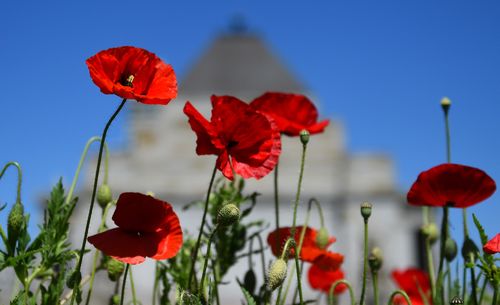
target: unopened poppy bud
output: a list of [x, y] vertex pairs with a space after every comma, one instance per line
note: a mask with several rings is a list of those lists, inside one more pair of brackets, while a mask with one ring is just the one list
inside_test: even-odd
[[250, 269], [250, 270], [247, 271], [244, 277], [244, 286], [246, 290], [252, 294], [255, 290], [257, 281], [256, 276], [254, 271]]
[[310, 136], [310, 135], [309, 131], [305, 130], [301, 130], [303, 131], [300, 131], [299, 136], [300, 134], [300, 139], [302, 144], [305, 145], [309, 142]]
[[383, 263], [383, 259], [382, 250], [378, 247], [374, 247], [376, 248], [373, 248], [368, 258], [368, 261], [370, 268], [373, 272], [377, 272], [381, 267]]
[[81, 273], [78, 271], [74, 271], [67, 280], [66, 283], [67, 287], [71, 289], [73, 289], [77, 287], [80, 284], [81, 280]]
[[450, 262], [456, 257], [458, 250], [457, 244], [454, 239], [450, 238], [447, 238], [445, 242], [444, 251], [444, 255], [447, 261]]
[[119, 305], [121, 300], [120, 297], [120, 295], [116, 294], [114, 294], [110, 299], [108, 304], [111, 305]]
[[182, 291], [180, 294], [179, 299], [178, 301], [179, 305], [193, 305], [200, 304], [200, 300], [193, 294], [187, 291]]
[[273, 291], [280, 286], [284, 281], [286, 277], [287, 273], [287, 263], [281, 258], [274, 261], [269, 270], [268, 279], [268, 287]]
[[454, 297], [450, 300], [450, 305], [459, 305], [464, 304], [463, 298], [462, 300], [460, 297], [456, 296]]
[[372, 204], [368, 202], [363, 202], [361, 205], [361, 214], [363, 217], [366, 222], [371, 215], [372, 211]]
[[217, 224], [224, 227], [230, 226], [239, 221], [240, 213], [240, 211], [238, 207], [234, 204], [225, 204], [219, 211], [217, 217]]
[[423, 225], [421, 229], [422, 234], [429, 240], [431, 244], [438, 240], [439, 235], [439, 231], [438, 228], [435, 223], [428, 223], [430, 224]]
[[110, 188], [107, 184], [103, 184], [99, 186], [97, 193], [97, 201], [101, 208], [105, 208], [107, 204], [111, 201], [112, 201], [112, 193]]
[[443, 97], [441, 100], [441, 106], [444, 112], [447, 113], [451, 105], [451, 102], [449, 98], [447, 97]]
[[15, 247], [15, 243], [17, 242], [19, 235], [25, 224], [24, 209], [23, 205], [19, 202], [16, 202], [12, 207], [8, 217], [7, 230], [8, 228], [8, 238], [10, 242], [12, 247]]
[[125, 268], [124, 263], [112, 258], [107, 262], [106, 268], [107, 267], [108, 278], [112, 281], [114, 282], [118, 281], [119, 277], [123, 274]]
[[324, 249], [328, 246], [329, 240], [329, 234], [326, 228], [325, 227], [321, 227], [317, 234], [316, 239], [316, 244], [319, 248]]
[[472, 257], [474, 261], [477, 259], [479, 253], [479, 249], [478, 248], [472, 239], [468, 238], [466, 238], [463, 244], [461, 251], [465, 262], [470, 262]]

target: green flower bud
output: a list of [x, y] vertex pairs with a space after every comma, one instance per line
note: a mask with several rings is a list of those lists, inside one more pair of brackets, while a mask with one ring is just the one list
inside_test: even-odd
[[256, 276], [254, 271], [250, 269], [250, 270], [247, 271], [244, 277], [244, 281], [243, 283], [246, 290], [252, 294], [254, 293], [256, 286], [257, 281]]
[[112, 193], [110, 188], [107, 184], [103, 184], [99, 186], [97, 193], [97, 201], [100, 206], [104, 209], [107, 204], [111, 201], [112, 201]]
[[71, 289], [73, 289], [79, 286], [82, 277], [80, 272], [76, 271], [74, 271], [67, 280], [66, 283], [67, 287]]
[[368, 261], [370, 268], [373, 272], [377, 272], [382, 266], [383, 262], [383, 258], [382, 251], [379, 247], [374, 247], [376, 248], [373, 248], [368, 258]]
[[479, 250], [478, 248], [472, 239], [468, 238], [466, 238], [463, 244], [461, 251], [465, 262], [471, 262], [471, 255], [474, 263], [476, 259], [477, 259], [479, 254]]
[[450, 238], [447, 238], [445, 242], [444, 251], [444, 255], [447, 261], [449, 262], [453, 261], [456, 256], [458, 252], [458, 249], [457, 244], [454, 239]]
[[118, 281], [118, 280], [123, 273], [125, 268], [125, 267], [124, 263], [115, 259], [111, 258], [107, 263], [106, 267], [107, 267], [108, 278], [112, 281], [114, 282]]
[[434, 223], [430, 223], [425, 225], [424, 224], [421, 228], [421, 231], [425, 238], [428, 238], [431, 244], [435, 243], [437, 240], [439, 236], [439, 231], [437, 225]]
[[451, 102], [449, 98], [445, 97], [442, 98], [440, 103], [442, 108], [445, 113], [447, 113], [448, 112], [451, 105]]
[[372, 204], [368, 202], [363, 202], [361, 205], [361, 214], [366, 222], [371, 215], [372, 211]]
[[116, 294], [115, 294], [113, 295], [112, 295], [110, 299], [108, 304], [111, 305], [119, 305], [120, 303], [120, 295]]
[[230, 226], [239, 221], [240, 215], [240, 211], [238, 207], [234, 204], [230, 203], [223, 206], [219, 211], [217, 217], [217, 224], [223, 227], [225, 227]]
[[300, 131], [299, 136], [300, 134], [300, 140], [303, 145], [305, 145], [309, 142], [310, 136], [310, 135], [309, 131], [305, 130], [301, 130], [303, 131]]
[[325, 227], [321, 227], [317, 234], [316, 239], [316, 244], [319, 248], [324, 249], [326, 248], [329, 242], [330, 238], [329, 239], [329, 234], [326, 228]]
[[200, 300], [193, 294], [187, 291], [182, 291], [179, 298], [179, 305], [195, 305], [200, 304]]
[[274, 261], [269, 270], [268, 279], [268, 287], [273, 291], [280, 286], [284, 281], [286, 277], [287, 273], [287, 263], [281, 258]]
[[19, 237], [19, 236], [25, 225], [24, 207], [20, 202], [16, 202], [12, 207], [8, 217], [7, 230], [8, 228], [8, 239], [10, 244], [13, 249]]

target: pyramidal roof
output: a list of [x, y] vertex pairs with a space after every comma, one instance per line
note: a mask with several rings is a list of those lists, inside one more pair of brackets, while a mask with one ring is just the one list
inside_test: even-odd
[[256, 34], [249, 33], [245, 30], [235, 30], [218, 36], [187, 73], [186, 77], [180, 82], [180, 91], [190, 95], [206, 94], [231, 95], [242, 97], [255, 97], [267, 91], [278, 91], [298, 93], [305, 93], [305, 88], [287, 68], [283, 65], [278, 57], [274, 55]]

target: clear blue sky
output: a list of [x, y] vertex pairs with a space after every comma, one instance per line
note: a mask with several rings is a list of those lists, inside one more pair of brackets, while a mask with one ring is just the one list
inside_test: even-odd
[[[439, 102], [444, 95], [452, 100], [451, 118], [453, 161], [482, 168], [500, 183], [500, 1], [399, 1], [309, 1], [315, 5], [304, 6], [305, 1], [155, 1], [117, 1], [5, 1], [0, 12], [0, 104], [0, 163], [15, 159], [23, 165], [25, 177], [23, 187], [24, 202], [29, 212], [35, 212], [37, 202], [61, 176], [69, 184], [84, 144], [89, 137], [100, 134], [105, 122], [120, 101], [117, 97], [101, 95], [88, 76], [85, 59], [103, 49], [123, 45], [135, 45], [152, 51], [174, 66], [181, 79], [191, 63], [236, 14], [243, 15], [252, 30], [261, 33], [268, 44], [319, 98], [323, 104], [322, 114], [342, 120], [346, 127], [349, 151], [354, 152], [377, 151], [389, 154], [396, 161], [399, 187], [405, 193], [420, 172], [445, 161], [444, 128]], [[478, 214], [491, 236], [499, 232], [500, 194], [471, 209]], [[0, 182], [0, 202], [13, 203], [15, 194], [15, 171], [9, 171]], [[124, 142], [123, 117], [113, 125], [109, 136], [112, 147], [121, 146]], [[458, 214], [454, 213], [454, 231], [461, 231]], [[5, 211], [0, 214], [1, 223], [5, 223]]]

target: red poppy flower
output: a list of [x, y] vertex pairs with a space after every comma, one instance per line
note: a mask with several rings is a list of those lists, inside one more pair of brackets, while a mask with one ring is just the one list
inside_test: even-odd
[[478, 203], [484, 200], [493, 194], [496, 188], [495, 182], [486, 173], [479, 169], [463, 165], [446, 163], [436, 166], [420, 174], [408, 193], [407, 198], [409, 204], [416, 205], [439, 206], [448, 206], [460, 208], [464, 208]]
[[137, 264], [141, 263], [148, 257], [158, 260], [168, 259], [176, 255], [182, 246], [182, 232], [178, 218], [169, 203], [154, 198], [150, 196], [138, 193], [122, 193], [118, 199], [116, 209], [112, 218], [115, 224], [119, 227], [88, 237], [88, 241], [104, 253], [112, 257], [125, 263], [133, 264]]
[[[344, 272], [340, 269], [333, 271], [326, 271], [322, 269], [315, 264], [314, 264], [309, 268], [308, 275], [308, 280], [311, 287], [316, 290], [320, 290], [326, 293], [329, 293], [331, 287], [336, 281], [344, 279]], [[343, 284], [338, 284], [334, 291], [334, 294], [339, 294], [343, 292], [347, 289], [347, 286]]]
[[[304, 261], [312, 262], [321, 255], [326, 253], [326, 251], [318, 246], [316, 242], [316, 238], [318, 231], [312, 228], [306, 227], [306, 229], [303, 241], [301, 253], [299, 258]], [[273, 254], [278, 257], [281, 256], [282, 251], [285, 244], [288, 239], [291, 235], [291, 227], [283, 227], [272, 232], [268, 235], [267, 242], [271, 248]], [[298, 226], [296, 230], [294, 238], [298, 246], [300, 239], [301, 233], [304, 227]], [[337, 240], [333, 237], [330, 237], [327, 247], [331, 244]], [[294, 251], [292, 248], [289, 254], [289, 259], [292, 259], [294, 256]], [[278, 237], [278, 231], [279, 233], [279, 243], [276, 242]], [[326, 257], [324, 261], [325, 263], [327, 258]]]
[[104, 94], [115, 94], [123, 98], [130, 99], [134, 99], [141, 103], [150, 104], [158, 104], [167, 105], [177, 94], [177, 85], [175, 73], [170, 65], [166, 64], [154, 54], [144, 49], [128, 46], [112, 48], [100, 52], [93, 56], [87, 59], [86, 63], [93, 81], [100, 89]]
[[[432, 304], [430, 297], [430, 282], [427, 273], [417, 268], [410, 268], [405, 270], [396, 270], [392, 272], [392, 276], [398, 287], [406, 292], [410, 298], [412, 304], [424, 304], [425, 302], [422, 298], [422, 294], [426, 297], [429, 304]], [[396, 304], [406, 304], [404, 298], [398, 298], [394, 299]]]
[[343, 262], [344, 257], [342, 254], [330, 251], [324, 251], [324, 252], [320, 254], [313, 260], [313, 264], [317, 266], [319, 268], [326, 271], [334, 271], [339, 269]]
[[485, 244], [483, 247], [483, 251], [486, 253], [491, 254], [500, 253], [500, 233], [499, 233]]
[[279, 130], [283, 133], [290, 136], [298, 136], [301, 130], [308, 130], [310, 134], [321, 133], [329, 123], [329, 120], [318, 122], [318, 113], [316, 108], [312, 102], [306, 97], [302, 95], [272, 92], [268, 92], [249, 103], [253, 108], [270, 116], [275, 120]]
[[216, 163], [217, 168], [229, 179], [233, 179], [231, 164], [235, 172], [245, 178], [251, 177], [259, 179], [265, 176], [276, 166], [281, 150], [280, 134], [272, 121], [262, 114], [254, 111], [245, 103], [236, 98], [229, 96], [213, 96], [211, 98], [213, 108], [211, 117], [211, 121], [206, 120], [188, 101], [184, 108], [184, 112], [189, 118], [189, 124], [197, 136], [197, 144], [196, 151], [198, 155], [214, 154], [218, 156]]

